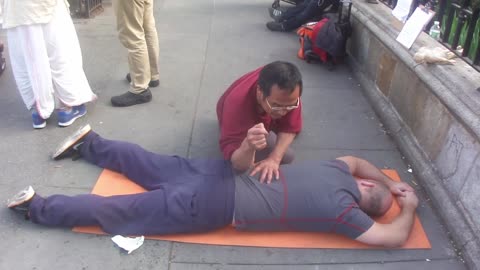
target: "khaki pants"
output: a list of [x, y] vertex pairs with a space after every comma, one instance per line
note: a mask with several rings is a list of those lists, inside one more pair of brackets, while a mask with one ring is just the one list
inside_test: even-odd
[[158, 37], [153, 14], [153, 0], [114, 0], [114, 6], [117, 22], [117, 27], [119, 34], [119, 38], [124, 47], [128, 49], [128, 57], [129, 69], [132, 81], [130, 91], [133, 93], [139, 93], [146, 89], [151, 80], [159, 80], [159, 70], [158, 66], [159, 52], [159, 48]]

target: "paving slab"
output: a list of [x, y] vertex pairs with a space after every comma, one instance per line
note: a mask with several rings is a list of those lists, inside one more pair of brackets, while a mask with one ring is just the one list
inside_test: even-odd
[[[98, 100], [88, 106], [88, 114], [69, 128], [57, 128], [55, 115], [44, 130], [32, 130], [30, 117], [17, 92], [10, 67], [0, 78], [0, 124], [0, 160], [0, 202], [5, 203], [7, 198], [26, 185], [33, 184], [40, 194], [61, 193], [71, 195], [89, 192], [102, 170], [81, 160], [74, 162], [70, 160], [52, 161], [49, 156], [60, 141], [82, 124], [90, 123], [97, 132], [107, 138], [131, 141], [155, 152], [185, 156], [220, 158], [215, 107], [217, 99], [233, 81], [248, 71], [275, 60], [291, 61], [299, 67], [304, 79], [304, 131], [293, 144], [297, 160], [328, 159], [343, 155], [355, 155], [368, 159], [381, 168], [395, 168], [402, 179], [413, 184], [421, 196], [421, 204], [417, 212], [432, 244], [431, 250], [367, 250], [289, 249], [234, 247], [188, 244], [146, 240], [143, 246], [130, 255], [126, 255], [113, 245], [110, 237], [73, 233], [68, 229], [53, 229], [31, 224], [5, 208], [0, 208], [0, 269], [253, 269], [423, 269], [429, 267], [437, 269], [466, 269], [447, 233], [420, 186], [408, 171], [408, 166], [362, 94], [348, 67], [341, 65], [331, 72], [320, 64], [309, 64], [297, 58], [298, 39], [294, 33], [274, 33], [267, 30], [264, 25], [269, 19], [266, 9], [271, 3], [263, 0], [157, 0], [155, 4], [156, 25], [159, 32], [161, 85], [153, 90], [154, 100], [147, 104], [126, 108], [113, 108], [110, 104], [110, 97], [124, 92], [129, 88], [124, 76], [128, 73], [127, 52], [118, 41], [112, 7], [105, 4], [104, 12], [92, 19], [77, 19], [75, 23], [83, 53], [84, 69]], [[5, 41], [5, 32], [0, 31], [0, 39]]]
[[[261, 270], [288, 270], [292, 269], [301, 270], [315, 270], [319, 269], [342, 270], [347, 270], [368, 269], [372, 270], [383, 269], [391, 270], [418, 269], [424, 269], [431, 268], [441, 270], [452, 270], [463, 269], [455, 260], [447, 260], [445, 261], [424, 261], [402, 262], [374, 263], [350, 264], [339, 265], [337, 264], [322, 264], [300, 265], [297, 264], [293, 265], [262, 265], [254, 268]], [[248, 265], [234, 264], [200, 264], [178, 263], [172, 263], [170, 270], [208, 270], [212, 269], [219, 270], [236, 270], [251, 269], [252, 266]]]

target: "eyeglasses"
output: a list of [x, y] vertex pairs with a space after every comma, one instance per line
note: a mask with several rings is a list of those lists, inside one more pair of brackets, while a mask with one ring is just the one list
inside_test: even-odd
[[275, 111], [285, 111], [283, 110], [289, 111], [293, 110], [299, 107], [299, 99], [298, 97], [295, 105], [285, 106], [271, 106], [269, 102], [268, 103], [268, 98], [265, 98], [266, 102], [270, 109], [270, 110]]

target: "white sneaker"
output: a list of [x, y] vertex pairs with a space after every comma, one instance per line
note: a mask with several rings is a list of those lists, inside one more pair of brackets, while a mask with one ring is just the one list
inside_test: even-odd
[[76, 147], [80, 145], [82, 142], [82, 138], [84, 138], [91, 130], [91, 128], [89, 124], [87, 124], [76, 131], [65, 139], [59, 146], [52, 156], [53, 160], [58, 160], [71, 155], [72, 154], [77, 151]]
[[35, 194], [35, 192], [31, 185], [29, 186], [19, 192], [13, 197], [8, 201], [7, 207], [13, 210], [24, 212], [28, 212], [29, 206], [31, 201]]

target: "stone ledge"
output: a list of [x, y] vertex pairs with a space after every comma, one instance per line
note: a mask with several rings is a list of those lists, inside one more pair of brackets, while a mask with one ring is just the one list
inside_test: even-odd
[[417, 65], [413, 60], [413, 53], [423, 46], [442, 46], [423, 32], [409, 51], [394, 40], [402, 27], [391, 14], [391, 10], [383, 5], [370, 5], [358, 0], [352, 9], [352, 23], [354, 31], [348, 47], [350, 55], [349, 62], [367, 97], [404, 154], [412, 164], [415, 174], [431, 197], [434, 205], [448, 227], [461, 252], [471, 269], [480, 269], [480, 241], [478, 237], [480, 233], [480, 222], [477, 218], [480, 214], [480, 208], [476, 199], [480, 194], [480, 92], [476, 91], [480, 84], [480, 73], [459, 59], [454, 65], [443, 66], [437, 65]]
[[364, 21], [366, 26], [377, 31], [372, 33], [383, 42], [386, 47], [395, 52], [396, 56], [400, 59], [425, 82], [433, 83], [437, 80], [438, 85], [434, 85], [432, 91], [446, 103], [450, 109], [455, 111], [458, 115], [472, 130], [479, 139], [480, 137], [480, 92], [475, 90], [480, 87], [480, 73], [463, 61], [457, 58], [455, 65], [418, 65], [413, 59], [414, 53], [421, 47], [442, 47], [442, 45], [432, 39], [425, 33], [421, 33], [409, 51], [395, 40], [401, 28], [401, 23], [396, 20], [391, 14], [391, 9], [382, 4], [376, 5], [370, 5], [360, 1], [356, 1], [352, 13], [354, 18], [356, 14], [361, 14], [365, 17]]

